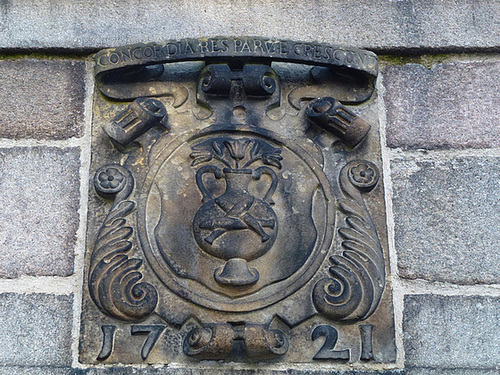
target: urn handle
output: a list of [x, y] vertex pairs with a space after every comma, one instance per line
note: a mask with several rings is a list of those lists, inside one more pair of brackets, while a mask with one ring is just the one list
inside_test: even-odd
[[216, 166], [212, 165], [207, 165], [202, 167], [197, 171], [196, 176], [196, 181], [197, 185], [203, 196], [202, 201], [204, 203], [213, 199], [213, 197], [205, 186], [203, 182], [203, 175], [207, 173], [213, 173], [214, 177], [218, 179], [223, 178], [223, 171]]
[[271, 184], [263, 199], [265, 202], [271, 205], [275, 203], [272, 199], [272, 195], [273, 196], [277, 187], [278, 182], [278, 178], [275, 172], [270, 168], [266, 166], [261, 166], [253, 171], [252, 176], [255, 180], [259, 180], [263, 174], [266, 174], [270, 176], [272, 180]]

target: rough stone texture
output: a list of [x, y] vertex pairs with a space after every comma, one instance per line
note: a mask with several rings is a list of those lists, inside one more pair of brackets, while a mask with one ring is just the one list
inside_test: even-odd
[[[46, 375], [151, 375], [155, 374], [164, 375], [322, 375], [326, 374], [333, 375], [404, 375], [403, 370], [383, 371], [345, 371], [319, 370], [315, 371], [299, 370], [266, 370], [262, 368], [251, 370], [237, 370], [233, 369], [229, 370], [220, 369], [172, 368], [154, 368], [150, 367], [144, 368], [120, 367], [92, 369], [79, 369], [48, 367], [0, 367], [0, 375], [23, 375], [27, 374]], [[449, 375], [463, 375], [461, 374], [449, 373]], [[464, 375], [475, 375], [471, 373], [464, 373]]]
[[387, 146], [408, 149], [480, 148], [491, 147], [500, 147], [500, 127], [498, 121], [500, 115], [500, 61], [485, 61], [474, 63], [453, 63], [439, 64], [430, 69], [418, 64], [409, 64], [402, 66], [389, 66], [383, 70], [383, 81], [386, 89], [385, 100], [387, 115]]
[[399, 370], [385, 371], [344, 371], [324, 370], [295, 370], [291, 369], [283, 370], [266, 370], [263, 366], [259, 366], [255, 369], [249, 370], [225, 369], [220, 367], [211, 369], [183, 368], [154, 368], [150, 367], [141, 369], [128, 367], [117, 367], [105, 369], [98, 369], [84, 370], [81, 374], [90, 375], [148, 375], [152, 374], [175, 375], [322, 375], [326, 374], [333, 375], [403, 375], [403, 371]]
[[269, 37], [290, 38], [305, 40], [335, 41], [341, 44], [377, 49], [426, 48], [454, 49], [473, 48], [491, 49], [500, 45], [500, 2], [487, 0], [465, 1], [406, 1], [364, 0], [347, 3], [343, 0], [311, 2], [301, 1], [285, 2], [274, 0], [201, 2], [194, 0], [178, 0], [166, 2], [159, 6], [155, 0], [137, 1], [133, 0], [88, 2], [83, 0], [57, 2], [42, 0], [35, 2], [19, 2], [5, 1], [1, 3], [2, 25], [0, 32], [0, 48], [95, 48], [171, 38], [229, 35], [256, 35], [264, 33]]
[[13, 367], [8, 366], [6, 367], [0, 367], [0, 375], [25, 375], [29, 374], [38, 375], [76, 375], [80, 373], [76, 370], [65, 367], [32, 367], [28, 366], [24, 367], [19, 366]]
[[71, 275], [73, 271], [74, 248], [79, 221], [79, 148], [64, 148], [44, 147], [22, 148], [0, 148], [0, 277], [14, 278], [23, 275], [47, 275], [64, 276]]
[[498, 249], [500, 234], [498, 227], [500, 214], [500, 158], [490, 157], [463, 157], [447, 161], [418, 160], [392, 161], [394, 219], [395, 223], [395, 239], [400, 276], [408, 278], [418, 278], [464, 284], [485, 283], [500, 283], [500, 253]]
[[490, 369], [492, 370], [484, 369], [442, 369], [420, 368], [409, 368], [411, 369], [406, 369], [404, 375], [498, 375], [499, 371], [498, 369]]
[[24, 295], [12, 293], [0, 294], [0, 329], [2, 336], [0, 343], [0, 363], [4, 366], [26, 365], [35, 366], [69, 366], [71, 362], [71, 335], [73, 311], [72, 302], [74, 297], [42, 294], [34, 294]]
[[[229, 370], [218, 369], [174, 368], [142, 368], [120, 367], [92, 369], [79, 369], [48, 367], [0, 367], [0, 375], [23, 375], [27, 374], [46, 375], [151, 375], [155, 374], [164, 375], [322, 375], [326, 374], [333, 375], [404, 375], [403, 370], [385, 371], [347, 371], [343, 372], [324, 370], [311, 371], [303, 370], [266, 370], [261, 368], [254, 370], [237, 370], [233, 369]], [[464, 373], [464, 375], [475, 375], [471, 373]], [[448, 375], [463, 375], [459, 374], [451, 373]]]
[[423, 367], [457, 369], [461, 368], [484, 369], [492, 370], [500, 366], [500, 331], [497, 326], [500, 319], [500, 298], [476, 296], [471, 297], [459, 296], [407, 295], [404, 302], [405, 306], [403, 322], [405, 357], [405, 365], [412, 367]]
[[81, 136], [83, 134], [84, 86], [85, 65], [84, 61], [64, 60], [41, 60], [24, 59], [20, 60], [6, 60], [0, 61], [0, 103], [0, 138], [14, 138], [55, 139], [55, 140]]

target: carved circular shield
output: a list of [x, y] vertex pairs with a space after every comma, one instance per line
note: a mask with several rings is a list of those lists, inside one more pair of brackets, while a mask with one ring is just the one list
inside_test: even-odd
[[295, 142], [289, 146], [280, 136], [261, 128], [237, 125], [230, 131], [214, 126], [198, 132], [174, 139], [165, 137], [160, 140], [151, 153], [149, 171], [146, 177], [138, 207], [138, 233], [146, 258], [159, 278], [169, 289], [185, 299], [208, 308], [223, 311], [239, 312], [252, 311], [275, 303], [295, 292], [311, 279], [323, 261], [333, 237], [334, 212], [334, 199], [328, 182], [321, 167], [309, 153]]

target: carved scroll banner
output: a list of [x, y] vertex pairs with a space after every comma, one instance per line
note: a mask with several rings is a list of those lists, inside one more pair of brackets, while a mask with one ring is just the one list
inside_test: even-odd
[[378, 67], [376, 56], [371, 52], [332, 45], [250, 37], [219, 37], [132, 45], [104, 50], [95, 55], [96, 87], [93, 108], [91, 183], [89, 192], [87, 244], [79, 361], [91, 365], [144, 364], [165, 365], [175, 363], [191, 367], [201, 364], [217, 367], [222, 363], [264, 367], [285, 364], [310, 364], [316, 369], [378, 368], [394, 364], [396, 357], [392, 295], [389, 273], [381, 156], [374, 88]]

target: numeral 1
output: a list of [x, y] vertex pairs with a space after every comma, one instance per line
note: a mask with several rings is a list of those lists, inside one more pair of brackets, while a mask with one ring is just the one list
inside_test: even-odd
[[359, 328], [361, 336], [361, 354], [360, 359], [365, 361], [374, 359], [373, 352], [373, 325], [371, 324], [360, 325]]
[[112, 325], [102, 325], [101, 329], [103, 333], [103, 342], [101, 350], [97, 358], [97, 360], [101, 361], [107, 359], [111, 354], [113, 350], [114, 338], [114, 337], [116, 326]]

